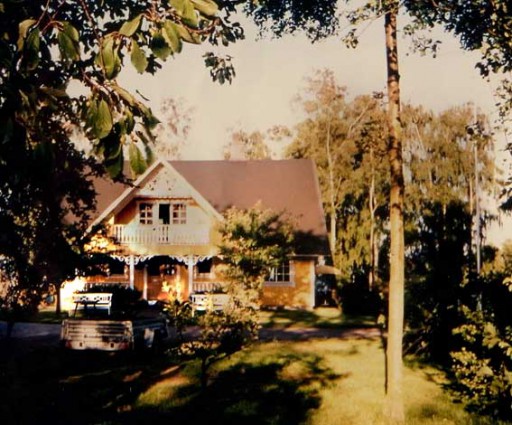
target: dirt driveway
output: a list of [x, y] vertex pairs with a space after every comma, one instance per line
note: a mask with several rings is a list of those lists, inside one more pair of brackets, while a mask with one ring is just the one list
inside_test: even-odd
[[[16, 323], [13, 329], [12, 337], [17, 339], [21, 338], [44, 337], [58, 337], [60, 333], [60, 324], [52, 324], [30, 323], [23, 323], [19, 322], [21, 323]], [[0, 321], [0, 339], [5, 337], [7, 330], [7, 326], [6, 322]]]
[[[23, 353], [47, 347], [49, 348], [58, 346], [60, 334], [60, 324], [20, 323], [16, 323], [14, 327], [12, 337], [9, 341], [5, 339], [6, 331], [7, 327], [5, 322], [0, 322], [0, 358], [8, 358]], [[271, 328], [262, 328], [260, 331], [260, 340], [267, 341], [295, 341], [313, 339], [345, 338], [368, 339], [374, 339], [380, 337], [379, 328], [369, 328], [285, 328], [281, 329]], [[197, 328], [191, 328], [187, 330], [186, 335], [192, 338], [199, 333]]]

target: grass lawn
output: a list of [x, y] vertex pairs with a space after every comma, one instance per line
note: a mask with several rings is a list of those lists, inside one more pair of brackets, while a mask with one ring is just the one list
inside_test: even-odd
[[322, 307], [312, 310], [264, 310], [260, 311], [260, 322], [263, 327], [268, 328], [288, 329], [313, 327], [322, 328], [331, 328], [335, 329], [357, 327], [375, 327], [376, 323], [375, 318], [370, 316], [349, 316], [342, 314], [339, 309], [330, 307]]
[[[378, 340], [354, 339], [321, 339], [305, 341], [261, 342], [216, 364], [206, 391], [201, 393], [198, 380], [198, 364], [194, 362], [179, 364], [166, 356], [150, 357], [119, 354], [76, 352], [64, 352], [54, 348], [28, 349], [15, 356], [11, 355], [0, 344], [0, 421], [3, 425], [40, 423], [71, 424], [243, 424], [373, 425], [383, 424], [383, 353]], [[443, 391], [444, 376], [434, 369], [411, 366], [406, 369], [405, 388], [407, 424], [498, 424], [492, 421], [469, 415]]]

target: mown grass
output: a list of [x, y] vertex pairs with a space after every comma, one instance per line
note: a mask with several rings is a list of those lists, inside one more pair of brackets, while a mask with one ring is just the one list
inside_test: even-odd
[[[148, 423], [197, 424], [292, 425], [297, 424], [320, 425], [384, 425], [384, 356], [378, 339], [317, 339], [307, 341], [261, 342], [216, 363], [212, 369], [207, 389], [202, 393], [199, 382], [199, 366], [197, 362], [180, 363], [167, 356], [152, 356], [78, 352], [65, 352], [55, 349], [29, 350], [15, 356], [0, 356], [0, 422], [5, 425], [17, 423], [130, 424]], [[443, 390], [445, 376], [435, 368], [412, 366], [405, 369], [405, 399], [408, 424], [438, 425], [499, 424], [489, 419], [470, 415]]]
[[[151, 387], [138, 398], [136, 406], [142, 412], [166, 411], [170, 418], [177, 418], [179, 423], [196, 423], [205, 422], [219, 424], [297, 424], [302, 423], [314, 425], [377, 425], [387, 423], [384, 416], [384, 356], [378, 340], [346, 340], [326, 339], [300, 342], [272, 342], [258, 345], [218, 364], [208, 390], [203, 394], [199, 393], [194, 366], [190, 365], [178, 377]], [[442, 389], [446, 381], [444, 374], [432, 367], [406, 368], [405, 379], [405, 397], [407, 424], [439, 425], [498, 424], [499, 422], [469, 414]]]
[[291, 310], [287, 309], [267, 310], [260, 311], [260, 322], [263, 327], [268, 328], [286, 329], [290, 328], [292, 329], [312, 327], [331, 329], [335, 329], [357, 327], [376, 327], [376, 321], [374, 317], [370, 316], [353, 316], [345, 315], [337, 308], [326, 307], [326, 308], [321, 307], [314, 310]]

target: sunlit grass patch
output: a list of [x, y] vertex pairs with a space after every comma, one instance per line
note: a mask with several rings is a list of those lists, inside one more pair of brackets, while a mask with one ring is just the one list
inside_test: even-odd
[[[174, 401], [174, 410], [167, 401], [170, 417], [186, 417], [192, 421], [207, 421], [211, 423], [281, 424], [344, 425], [372, 425], [387, 424], [383, 415], [385, 398], [384, 383], [384, 354], [379, 341], [323, 339], [297, 342], [283, 342], [261, 343], [216, 364], [210, 384], [205, 394], [201, 394], [198, 383], [191, 385], [191, 381], [184, 381], [184, 394], [174, 388], [174, 396], [181, 397], [180, 408], [176, 408], [178, 399]], [[407, 424], [446, 425], [491, 424], [487, 419], [472, 416], [466, 412], [444, 392], [441, 385], [446, 379], [441, 371], [428, 367], [405, 368], [404, 394], [407, 416]]]
[[160, 408], [170, 408], [185, 404], [189, 399], [189, 397], [184, 397], [182, 393], [179, 390], [191, 384], [190, 378], [182, 375], [178, 375], [172, 377], [166, 378], [154, 384], [138, 397], [136, 403], [136, 407], [157, 406]]
[[[232, 424], [236, 423], [253, 424], [366, 425], [386, 424], [384, 416], [384, 355], [379, 341], [323, 339], [297, 342], [274, 342], [257, 344], [216, 364], [207, 390], [201, 394], [198, 380], [191, 377], [191, 371], [197, 370], [193, 363], [180, 372], [182, 379], [163, 380], [140, 396], [137, 405], [165, 411], [167, 416], [178, 421], [186, 419], [185, 423]], [[446, 379], [441, 371], [429, 367], [405, 368], [404, 394], [407, 416], [407, 424], [445, 425], [492, 424], [488, 419], [472, 416], [444, 392], [441, 385]]]

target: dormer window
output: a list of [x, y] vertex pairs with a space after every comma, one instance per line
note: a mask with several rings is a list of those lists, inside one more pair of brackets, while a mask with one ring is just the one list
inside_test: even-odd
[[153, 204], [151, 203], [146, 202], [143, 202], [139, 203], [139, 223], [142, 224], [153, 224]]

